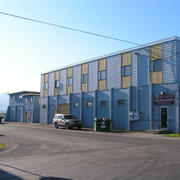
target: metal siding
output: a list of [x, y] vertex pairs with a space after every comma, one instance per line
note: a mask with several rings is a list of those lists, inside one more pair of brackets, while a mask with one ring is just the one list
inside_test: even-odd
[[[164, 92], [168, 94], [173, 94], [175, 95], [175, 99], [178, 97], [176, 96], [177, 90], [177, 84], [173, 83], [171, 84], [155, 85], [154, 85], [152, 89], [153, 89], [152, 94], [153, 92], [153, 97], [160, 94], [160, 92]], [[168, 107], [168, 129], [172, 131], [173, 132], [175, 132], [177, 127], [176, 126], [176, 102], [175, 100], [175, 104], [170, 105], [166, 106]], [[153, 129], [159, 129], [160, 127], [161, 122], [160, 119], [160, 106], [158, 105], [154, 105], [153, 103], [152, 110], [152, 117]]]
[[175, 54], [176, 46], [175, 41], [171, 41], [169, 42], [163, 43], [162, 48], [163, 59], [162, 61], [163, 77], [163, 83], [169, 83], [176, 82], [177, 73], [176, 68], [176, 58]]
[[120, 88], [121, 82], [121, 57], [122, 56], [119, 55], [115, 56], [107, 58], [107, 82], [106, 80], [107, 84], [107, 89], [116, 88]]
[[179, 72], [180, 66], [180, 40], [176, 40], [176, 55], [177, 69], [177, 81], [180, 82], [180, 70]]
[[33, 96], [33, 122], [35, 123], [39, 123], [40, 121], [40, 104], [38, 104], [38, 102], [39, 96]]
[[40, 97], [43, 97], [44, 89], [44, 75], [41, 75], [41, 80], [40, 93]]
[[[45, 124], [49, 123], [48, 122], [47, 112], [48, 108], [48, 98], [41, 98], [40, 101], [40, 123]], [[43, 105], [45, 104], [46, 105], [46, 109], [43, 109]]]
[[[151, 99], [149, 99], [150, 91], [149, 86], [143, 86], [136, 88], [136, 92], [138, 89], [138, 110], [137, 107], [133, 110], [136, 111], [142, 112], [142, 118], [141, 116], [140, 120], [134, 121], [131, 122], [131, 128], [130, 128], [131, 130], [142, 131], [146, 130], [150, 128], [150, 112], [149, 111], [150, 107], [149, 109], [150, 104], [149, 100]], [[144, 102], [144, 97], [146, 97], [146, 99]], [[136, 104], [136, 102], [133, 103]]]
[[60, 71], [60, 93], [61, 95], [65, 95], [66, 93], [66, 79], [67, 71], [68, 70], [64, 69]]
[[73, 88], [73, 93], [80, 93], [81, 91], [81, 65], [73, 67], [73, 87], [72, 90]]
[[[84, 127], [88, 127], [93, 128], [94, 126], [94, 109], [95, 94], [94, 92], [92, 93], [83, 93], [82, 98], [83, 98], [82, 103], [82, 122]], [[92, 102], [92, 106], [87, 106], [87, 102]]]
[[[111, 104], [110, 99], [111, 92], [109, 91], [98, 91], [97, 94], [97, 110], [96, 112], [97, 118], [110, 118], [110, 102]], [[105, 106], [101, 106], [101, 101], [107, 101], [107, 105]]]
[[62, 104], [69, 103], [69, 95], [62, 95], [58, 96], [58, 104]]
[[[112, 128], [115, 129], [128, 130], [128, 89], [114, 89], [112, 95]], [[125, 104], [121, 105], [119, 105], [118, 106], [117, 101], [121, 99], [121, 100], [125, 100]]]
[[89, 74], [88, 80], [88, 84], [89, 82], [88, 87], [89, 91], [92, 91], [97, 90], [98, 82], [97, 83], [98, 78], [97, 74], [98, 76], [98, 61], [93, 61], [95, 62], [89, 62], [89, 71], [88, 76]]
[[56, 97], [49, 97], [48, 106], [48, 124], [52, 124], [52, 122], [54, 110], [56, 111]]
[[[149, 48], [145, 48], [147, 49], [142, 49], [132, 52], [132, 58], [131, 71], [132, 73], [131, 78], [131, 82], [132, 86], [139, 86], [148, 85], [149, 83]], [[138, 55], [135, 55], [135, 53], [138, 53]]]
[[[74, 115], [77, 119], [81, 119], [80, 118], [80, 94], [73, 94], [72, 93], [71, 98], [70, 107], [71, 105], [70, 109], [70, 111], [71, 109], [70, 114]], [[79, 105], [78, 107], [74, 107], [74, 103], [78, 103]]]
[[54, 72], [50, 73], [49, 72], [48, 78], [49, 76], [49, 82], [48, 80], [49, 83], [48, 96], [54, 96], [54, 83], [55, 85], [54, 80]]

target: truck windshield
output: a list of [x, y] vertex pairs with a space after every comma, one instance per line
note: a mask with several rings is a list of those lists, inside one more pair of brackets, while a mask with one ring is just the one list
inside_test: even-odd
[[64, 118], [67, 119], [75, 119], [75, 117], [71, 115], [65, 115]]

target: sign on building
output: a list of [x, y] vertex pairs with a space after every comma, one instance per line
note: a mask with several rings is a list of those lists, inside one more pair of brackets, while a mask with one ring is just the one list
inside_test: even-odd
[[164, 94], [162, 95], [158, 95], [154, 97], [154, 104], [159, 105], [169, 105], [174, 104], [174, 95]]

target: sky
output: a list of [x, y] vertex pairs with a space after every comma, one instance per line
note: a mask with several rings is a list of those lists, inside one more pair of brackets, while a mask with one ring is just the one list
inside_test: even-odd
[[[180, 5], [180, 0], [150, 0], [152, 1], [143, 0], [67, 0], [0, 0], [0, 12], [4, 12], [30, 18], [49, 22], [69, 27], [76, 28], [117, 38], [135, 42], [140, 44], [144, 44], [165, 38], [176, 36], [180, 36], [180, 25], [179, 21], [180, 13], [179, 9]], [[55, 27], [14, 18], [0, 14], [0, 89], [0, 93], [7, 92], [13, 92], [25, 90], [34, 91], [40, 91], [40, 75], [44, 72], [52, 70], [67, 65], [91, 58], [103, 55], [125, 49], [136, 46], [135, 45], [89, 35], [71, 31]]]

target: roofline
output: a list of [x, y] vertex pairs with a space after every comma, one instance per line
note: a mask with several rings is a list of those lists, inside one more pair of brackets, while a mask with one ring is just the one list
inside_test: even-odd
[[40, 95], [40, 92], [34, 91], [17, 91], [19, 92], [8, 93], [8, 95], [11, 95], [20, 93], [24, 93], [29, 94], [30, 93], [34, 93], [38, 94], [39, 93]]
[[40, 93], [29, 93], [21, 95], [24, 97], [25, 96], [40, 96]]
[[80, 65], [84, 63], [92, 62], [100, 59], [107, 58], [112, 56], [121, 54], [126, 52], [133, 51], [147, 47], [157, 44], [158, 44], [174, 40], [180, 40], [180, 37], [176, 36], [172, 36], [174, 37], [171, 37], [160, 40], [149, 43], [145, 43], [147, 44], [137, 46], [123, 50], [118, 51], [104, 55], [95, 57], [96, 58], [91, 58], [81, 61], [64, 66], [48, 71], [44, 71], [46, 72], [41, 73], [41, 75], [48, 73], [53, 72], [64, 69], [70, 67], [77, 66], [75, 65]]

